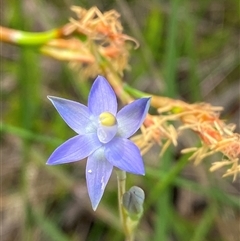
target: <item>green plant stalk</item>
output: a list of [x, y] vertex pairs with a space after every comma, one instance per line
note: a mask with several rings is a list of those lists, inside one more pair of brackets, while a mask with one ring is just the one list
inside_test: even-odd
[[[189, 93], [192, 102], [196, 102], [201, 100], [201, 97], [199, 85], [199, 80], [197, 74], [197, 58], [195, 48], [196, 48], [195, 43], [196, 43], [195, 38], [196, 34], [195, 32], [197, 24], [196, 25], [196, 20], [195, 16], [191, 16], [190, 11], [191, 13], [191, 2], [189, 1], [185, 1], [186, 11], [185, 17], [186, 33], [186, 39], [185, 43], [186, 53], [188, 55], [189, 63], [189, 74], [188, 81], [190, 90]], [[188, 20], [191, 19], [191, 21]]]
[[[158, 241], [159, 240], [167, 240], [168, 238], [170, 220], [171, 202], [171, 197], [170, 188], [165, 188], [160, 193], [152, 190], [150, 194], [154, 195], [156, 206], [156, 210], [157, 214], [155, 222], [155, 231], [154, 240]], [[171, 150], [167, 150], [164, 154], [161, 159], [161, 162], [160, 169], [166, 171], [164, 172], [168, 172], [171, 168], [172, 156], [172, 154]], [[169, 182], [168, 187], [171, 186]], [[156, 197], [157, 194], [157, 199]]]
[[[38, 66], [38, 54], [32, 49], [22, 46], [20, 53], [20, 58], [18, 67], [19, 94], [19, 112], [17, 113], [20, 125], [22, 129], [33, 131], [34, 125], [37, 116], [39, 103], [39, 96], [40, 90], [39, 86], [40, 74]], [[29, 151], [30, 149], [31, 143], [29, 139], [23, 139], [22, 144], [21, 157], [21, 169], [19, 187], [20, 185], [20, 190], [23, 201], [25, 214], [24, 219], [24, 226], [22, 234], [22, 240], [33, 240], [33, 218], [31, 208], [31, 202], [29, 194], [29, 177], [30, 155]], [[16, 11], [17, 16], [15, 20], [19, 28], [24, 28], [25, 24], [27, 26], [29, 22], [23, 17], [22, 7], [22, 3], [18, 1]]]
[[49, 41], [58, 37], [59, 35], [59, 31], [58, 29], [54, 29], [49, 31], [38, 33], [33, 33], [29, 32], [17, 31], [18, 34], [15, 36], [15, 40], [17, 44], [21, 45], [25, 45], [29, 46], [34, 45], [42, 45]]
[[[20, 54], [19, 63], [17, 73], [17, 79], [19, 82], [19, 110], [16, 114], [19, 121], [19, 125], [24, 129], [28, 129], [32, 128], [29, 125], [32, 118], [31, 113], [28, 117], [28, 108], [25, 108], [27, 104], [26, 100], [28, 95], [29, 87], [29, 83], [28, 78], [31, 74], [31, 62], [29, 67], [28, 65], [30, 60], [28, 59], [30, 53], [25, 49], [21, 49]], [[21, 144], [22, 144], [21, 151], [21, 155], [18, 157], [21, 161], [21, 171], [19, 177], [19, 189], [21, 197], [23, 201], [24, 215], [23, 222], [23, 228], [21, 234], [21, 240], [32, 240], [33, 236], [32, 225], [32, 217], [30, 209], [28, 194], [28, 190], [29, 186], [27, 175], [28, 167], [28, 159], [29, 155], [28, 150], [29, 143], [27, 140], [23, 140]], [[15, 1], [14, 8], [14, 20], [12, 24], [19, 28], [23, 28], [27, 21], [23, 17], [22, 5], [21, 1]], [[4, 37], [4, 33], [1, 27], [1, 38]]]
[[141, 97], [151, 96], [151, 94], [140, 91], [132, 87], [126, 83], [124, 83], [123, 87], [124, 91], [125, 91], [129, 94], [135, 97], [136, 98], [143, 98]]
[[1, 35], [0, 38], [1, 41], [22, 46], [35, 46], [42, 45], [46, 43], [51, 40], [58, 38], [61, 36], [61, 29], [53, 29], [48, 31], [35, 33], [36, 32], [29, 32], [2, 27], [0, 26]]
[[205, 210], [204, 214], [200, 222], [196, 227], [195, 232], [191, 240], [192, 241], [199, 241], [206, 240], [207, 237], [206, 236], [211, 228], [212, 227], [217, 215], [217, 207], [216, 202], [212, 200], [212, 201], [209, 208]]
[[[172, 0], [171, 3], [171, 12], [169, 16], [169, 23], [166, 44], [166, 48], [164, 66], [164, 74], [166, 85], [165, 95], [171, 98], [175, 98], [178, 93], [176, 81], [178, 49], [177, 46], [178, 22], [178, 13], [180, 2], [179, 0]], [[156, 206], [157, 210], [156, 226], [155, 230], [154, 240], [158, 241], [161, 240], [168, 240], [169, 232], [171, 224], [170, 213], [172, 209], [171, 202], [171, 188], [166, 189], [162, 189], [161, 193], [152, 191], [151, 194], [155, 196], [159, 196], [159, 198]], [[168, 173], [170, 172], [172, 165], [173, 155], [172, 150], [168, 148], [168, 149], [164, 154], [160, 161], [161, 165], [161, 169]], [[171, 181], [168, 184], [168, 188], [172, 182]]]
[[[39, 74], [38, 69], [36, 64], [38, 61], [36, 53], [32, 49], [22, 48], [21, 51], [21, 59], [19, 67], [19, 73], [20, 93], [19, 100], [20, 98], [19, 114], [20, 124], [23, 129], [33, 130], [34, 123], [33, 120], [35, 120], [37, 112], [36, 111], [38, 108], [38, 96], [37, 91], [39, 91]], [[29, 151], [31, 144], [30, 139], [23, 139], [22, 144], [22, 154], [21, 175], [20, 188], [23, 200], [24, 200], [25, 218], [25, 224], [23, 234], [23, 240], [32, 240], [33, 231], [32, 227], [33, 221], [30, 205], [31, 206], [29, 198], [29, 174], [30, 156]]]
[[118, 203], [120, 219], [124, 234], [125, 234], [126, 240], [127, 241], [133, 241], [134, 239], [134, 235], [132, 227], [129, 226], [129, 218], [123, 207], [122, 202], [122, 197], [123, 195], [126, 191], [126, 172], [119, 169], [117, 169], [116, 172], [117, 176], [118, 188]]

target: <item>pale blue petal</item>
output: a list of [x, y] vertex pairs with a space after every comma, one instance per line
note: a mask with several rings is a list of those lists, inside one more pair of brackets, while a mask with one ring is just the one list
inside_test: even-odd
[[114, 139], [105, 145], [105, 155], [108, 161], [113, 165], [124, 171], [129, 172], [135, 174], [144, 175], [145, 171], [144, 170], [144, 165], [140, 152], [139, 148], [131, 141], [127, 139], [123, 138], [114, 138]]
[[150, 98], [141, 98], [127, 105], [120, 110], [116, 116], [118, 124], [118, 134], [122, 137], [128, 138], [134, 134], [140, 127], [145, 119], [146, 115], [147, 115], [150, 104]]
[[88, 103], [88, 107], [91, 112], [93, 115], [98, 116], [103, 112], [109, 112], [113, 114], [115, 117], [117, 110], [117, 101], [116, 96], [112, 88], [108, 82], [104, 77], [100, 76], [98, 76], [92, 86], [89, 96]]
[[94, 134], [81, 135], [83, 136], [78, 135], [68, 140], [58, 147], [52, 154], [49, 158], [47, 162], [48, 165], [54, 165], [73, 162], [78, 161], [87, 157], [102, 145], [99, 141], [97, 136], [96, 133], [92, 133]]
[[80, 103], [73, 101], [57, 97], [52, 96], [48, 96], [49, 101], [50, 100], [61, 116], [71, 129], [72, 129], [77, 133], [81, 135], [88, 133], [94, 132], [96, 129], [95, 123], [91, 120], [90, 115], [88, 108], [84, 105]]
[[112, 164], [107, 161], [104, 155], [104, 151], [102, 147], [90, 155], [87, 161], [86, 172], [86, 178], [88, 191], [92, 206], [93, 210], [95, 211], [101, 199], [109, 179], [112, 172], [113, 167]]

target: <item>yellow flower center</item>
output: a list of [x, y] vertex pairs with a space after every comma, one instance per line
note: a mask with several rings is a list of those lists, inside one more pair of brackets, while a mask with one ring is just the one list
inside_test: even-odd
[[116, 124], [116, 120], [115, 116], [108, 112], [104, 112], [99, 115], [99, 119], [100, 123], [104, 126], [114, 126]]

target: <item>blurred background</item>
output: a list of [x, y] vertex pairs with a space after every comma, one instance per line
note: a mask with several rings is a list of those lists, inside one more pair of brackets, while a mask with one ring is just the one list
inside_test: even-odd
[[[88, 94], [93, 79], [87, 79], [77, 70], [69, 68], [69, 64], [43, 56], [34, 47], [20, 47], [1, 43], [1, 112], [3, 121], [1, 125], [1, 197], [0, 201], [1, 228], [0, 241], [118, 241], [125, 240], [120, 229], [117, 204], [117, 184], [114, 171], [97, 211], [92, 211], [86, 188], [85, 177], [85, 161], [59, 166], [45, 166], [46, 161], [54, 149], [65, 140], [73, 136], [73, 132], [64, 122], [47, 99], [46, 95], [54, 95], [86, 103]], [[36, 32], [49, 30], [64, 25], [73, 14], [70, 9], [70, 5], [78, 5], [88, 9], [95, 5], [102, 11], [117, 10], [120, 14], [125, 33], [139, 40], [140, 48], [131, 51], [129, 70], [124, 72], [124, 81], [139, 90], [183, 100], [190, 103], [204, 101], [224, 108], [221, 118], [237, 125], [236, 130], [239, 134], [240, 81], [240, 57], [239, 53], [240, 5], [238, 0], [203, 0], [199, 1], [181, 0], [149, 0], [116, 0], [87, 1], [59, 0], [46, 1], [32, 0], [10, 0], [1, 2], [1, 25], [21, 30]], [[200, 144], [194, 133], [186, 132], [186, 136], [180, 136], [177, 148], [172, 148], [171, 161], [167, 167], [161, 168], [160, 150], [157, 145], [143, 157], [147, 168], [145, 177], [128, 175], [127, 186], [137, 185], [145, 189], [147, 206], [136, 235], [136, 241], [238, 241], [240, 236], [240, 185], [239, 177], [232, 183], [232, 177], [221, 179], [221, 172], [210, 173], [209, 168], [214, 158], [221, 158], [220, 155], [205, 160], [196, 167], [190, 161], [182, 171], [173, 177], [168, 176], [168, 172], [183, 157], [180, 153], [181, 149]], [[147, 201], [150, 195], [152, 200]]]

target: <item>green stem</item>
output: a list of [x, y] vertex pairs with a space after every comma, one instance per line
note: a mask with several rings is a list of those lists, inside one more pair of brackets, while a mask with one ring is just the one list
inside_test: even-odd
[[136, 98], [140, 98], [148, 96], [150, 96], [152, 95], [138, 90], [132, 87], [125, 83], [124, 83], [123, 87], [124, 91], [125, 91], [132, 96]]
[[127, 224], [128, 224], [128, 217], [126, 213], [122, 204], [122, 197], [123, 195], [126, 191], [126, 172], [118, 169], [116, 172], [117, 173], [118, 191], [118, 200], [119, 212], [122, 228], [126, 238], [126, 241], [133, 241], [134, 239], [134, 233], [133, 235], [131, 228], [130, 230]]
[[44, 44], [49, 41], [58, 37], [59, 33], [60, 32], [56, 29], [54, 29], [49, 31], [38, 33], [34, 33], [28, 32], [18, 31], [19, 35], [16, 38], [16, 42], [21, 45], [40, 45]]
[[13, 44], [15, 44], [25, 46], [31, 46], [42, 45], [53, 39], [54, 39], [58, 38], [61, 34], [61, 29], [55, 29], [48, 31], [35, 33], [31, 32], [27, 32], [19, 30], [11, 29], [3, 27], [0, 26], [1, 35], [0, 37], [0, 41], [7, 42]]

